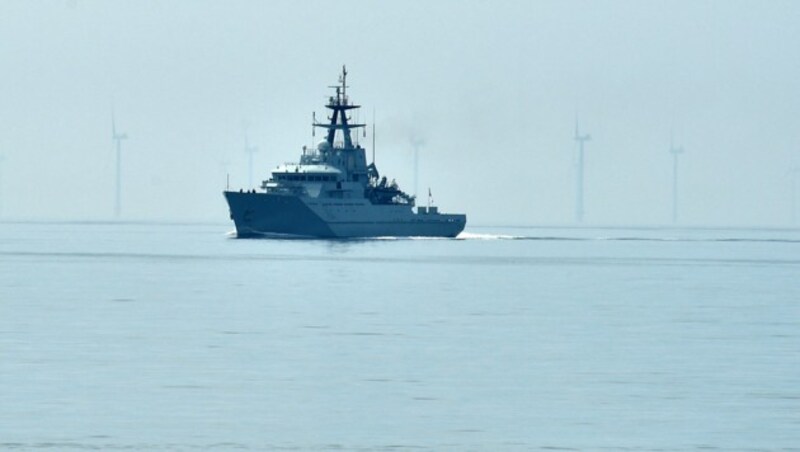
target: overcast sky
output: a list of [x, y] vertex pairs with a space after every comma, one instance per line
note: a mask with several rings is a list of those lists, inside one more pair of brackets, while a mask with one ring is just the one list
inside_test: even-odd
[[552, 1], [397, 1], [393, 2], [237, 1], [7, 1], [0, 2], [0, 191], [3, 219], [104, 220], [114, 216], [115, 153], [111, 139], [111, 111], [114, 104], [118, 128], [130, 137], [123, 142], [122, 217], [130, 220], [227, 221], [227, 207], [222, 196], [227, 172], [235, 189], [248, 183], [243, 124], [249, 124], [250, 142], [259, 147], [254, 168], [259, 181], [277, 164], [297, 159], [303, 145], [311, 145], [311, 112], [323, 113], [323, 104], [344, 63], [348, 65], [351, 98], [363, 106], [360, 119], [370, 121], [375, 108], [377, 119], [377, 167], [413, 192], [412, 138], [421, 138], [420, 191], [429, 187], [442, 211], [467, 212], [470, 224], [569, 224], [574, 222], [576, 148], [573, 138], [576, 112], [592, 140], [586, 144], [585, 223], [591, 225], [658, 225], [671, 223], [672, 158], [669, 153], [670, 131], [687, 152], [680, 157], [680, 222], [687, 225], [784, 226], [791, 224], [791, 169], [800, 164], [800, 1]]

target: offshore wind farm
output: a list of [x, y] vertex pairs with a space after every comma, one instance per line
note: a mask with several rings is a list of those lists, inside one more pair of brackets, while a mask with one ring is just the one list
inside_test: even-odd
[[0, 2], [0, 383], [0, 450], [411, 451], [676, 451], [695, 450], [790, 451], [800, 443], [797, 419], [800, 150], [800, 65], [790, 57], [800, 45], [798, 2], [673, 1], [668, 3], [619, 1], [387, 2], [368, 8], [358, 2], [192, 2], [184, 0], [148, 4], [124, 0], [112, 2]]
[[[365, 61], [384, 61], [377, 56], [327, 56], [325, 61], [300, 63], [256, 57], [260, 51], [243, 29], [228, 35], [243, 43], [235, 54], [192, 42], [182, 33], [160, 46], [142, 40], [131, 27], [119, 26], [126, 39], [95, 31], [95, 42], [117, 43], [124, 53], [89, 52], [77, 32], [101, 15], [114, 15], [111, 7], [43, 8], [35, 23], [51, 21], [67, 47], [59, 53], [56, 40], [48, 38], [41, 53], [20, 42], [20, 54], [33, 54], [40, 68], [51, 64], [64, 78], [43, 82], [30, 63], [16, 60], [4, 77], [9, 90], [7, 105], [18, 106], [21, 115], [3, 117], [9, 127], [0, 144], [6, 157], [4, 214], [7, 218], [104, 220], [115, 216], [116, 145], [107, 153], [107, 104], [116, 98], [119, 133], [136, 130], [136, 152], [127, 153], [130, 140], [121, 140], [121, 209], [128, 220], [213, 221], [223, 216], [210, 201], [220, 189], [219, 160], [228, 161], [232, 184], [256, 187], [268, 161], [287, 162], [304, 142], [305, 130], [295, 130], [318, 100], [308, 87], [326, 82], [322, 74], [346, 62], [370, 83], [360, 88], [366, 105], [380, 105], [380, 157], [410, 184], [419, 195], [439, 177], [447, 188], [437, 190], [440, 202], [458, 202], [479, 223], [564, 225], [578, 223], [574, 141], [564, 141], [565, 125], [572, 129], [576, 105], [580, 105], [582, 135], [590, 132], [595, 140], [584, 142], [584, 225], [672, 225], [669, 165], [653, 154], [670, 124], [679, 116], [679, 137], [693, 148], [691, 159], [680, 157], [680, 199], [680, 224], [688, 226], [791, 226], [791, 198], [784, 172], [798, 164], [790, 126], [794, 103], [777, 93], [792, 93], [793, 68], [772, 55], [785, 44], [773, 40], [777, 29], [763, 26], [771, 21], [751, 21], [748, 55], [781, 78], [772, 89], [755, 92], [751, 69], [709, 40], [698, 46], [684, 46], [679, 29], [701, 17], [714, 24], [714, 36], [727, 36], [725, 26], [699, 6], [680, 7], [666, 15], [673, 21], [654, 21], [652, 30], [636, 30], [625, 14], [648, 16], [647, 7], [619, 7], [620, 17], [598, 8], [620, 31], [605, 33], [589, 17], [577, 16], [566, 22], [584, 30], [576, 41], [559, 40], [562, 32], [547, 25], [561, 22], [561, 8], [547, 6], [543, 17], [533, 17], [527, 7], [515, 4], [496, 10], [521, 37], [518, 42], [488, 30], [462, 41], [458, 30], [442, 31], [441, 45], [463, 69], [460, 78], [450, 78], [452, 66], [437, 61], [417, 36], [407, 45], [426, 49], [413, 57], [389, 60], [386, 72]], [[269, 155], [242, 153], [241, 118], [251, 120], [248, 140], [271, 144]], [[492, 178], [492, 191], [477, 185], [478, 174], [451, 170], [454, 161], [506, 175]], [[414, 148], [407, 123], [421, 124], [418, 169], [414, 170]], [[521, 32], [534, 22], [550, 40], [537, 41]], [[135, 21], [150, 21], [132, 6], [118, 6]], [[6, 30], [7, 41], [29, 32], [13, 23]], [[101, 177], [64, 183], [65, 174], [93, 174]], [[59, 181], [55, 194], [32, 180]], [[704, 55], [719, 55], [722, 65], [710, 67]], [[492, 28], [471, 15], [463, 23]], [[645, 60], [622, 58], [626, 47]], [[507, 203], [496, 203], [497, 191], [513, 198]], [[151, 58], [170, 62], [165, 69], [151, 63]], [[427, 76], [404, 69], [427, 67]], [[552, 80], [542, 67], [564, 75]], [[212, 68], [199, 68], [198, 61], [216, 62]], [[274, 42], [271, 32], [264, 31], [262, 42]], [[654, 71], [665, 63], [676, 71]], [[550, 193], [529, 201], [530, 193]], [[597, 62], [600, 54], [609, 54], [609, 61]], [[420, 24], [434, 26], [424, 14]], [[253, 157], [253, 176], [250, 181], [249, 159]], [[517, 52], [537, 57], [520, 60]], [[17, 17], [11, 6], [4, 17]], [[295, 54], [307, 40], [297, 40]], [[468, 58], [467, 43], [477, 59]], [[137, 77], [131, 67], [144, 68]], [[759, 14], [772, 17], [771, 8]], [[512, 210], [510, 205], [531, 206]], [[85, 199], [79, 206], [70, 200]]]

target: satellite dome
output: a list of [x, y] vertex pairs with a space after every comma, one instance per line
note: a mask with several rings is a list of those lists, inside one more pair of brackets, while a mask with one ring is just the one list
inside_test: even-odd
[[330, 148], [330, 144], [325, 140], [322, 140], [318, 143], [317, 148], [320, 151], [328, 150]]

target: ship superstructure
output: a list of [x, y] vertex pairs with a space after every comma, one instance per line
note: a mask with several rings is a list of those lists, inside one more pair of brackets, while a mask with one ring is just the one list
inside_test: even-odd
[[325, 138], [312, 149], [304, 147], [299, 162], [280, 165], [272, 171], [270, 178], [263, 181], [259, 190], [223, 192], [229, 204], [231, 218], [235, 224], [238, 237], [268, 235], [336, 238], [394, 236], [422, 236], [455, 237], [465, 228], [466, 216], [462, 214], [442, 214], [433, 206], [420, 207], [414, 212], [416, 198], [399, 189], [396, 182], [381, 176], [374, 162], [367, 164], [366, 150], [352, 139], [351, 130], [365, 127], [365, 124], [353, 123], [348, 113], [361, 107], [351, 103], [347, 94], [347, 72], [344, 66], [339, 81], [325, 106], [330, 111], [329, 122], [324, 123], [313, 120], [312, 127], [325, 129]]

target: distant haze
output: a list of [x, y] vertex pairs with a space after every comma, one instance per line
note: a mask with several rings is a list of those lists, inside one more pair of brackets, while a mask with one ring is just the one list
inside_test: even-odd
[[[420, 193], [430, 188], [442, 211], [467, 212], [470, 224], [569, 224], [574, 222], [576, 145], [573, 140], [576, 112], [592, 140], [586, 143], [585, 223], [592, 225], [656, 225], [672, 223], [672, 164], [670, 131], [686, 152], [679, 157], [679, 225], [788, 226], [792, 222], [791, 169], [800, 165], [800, 1], [679, 1], [513, 2], [493, 1], [297, 2], [238, 1], [3, 1], [0, 6], [0, 214], [4, 220], [104, 220], [114, 217], [115, 153], [111, 137], [112, 104], [118, 130], [129, 136], [122, 144], [122, 220], [227, 221], [227, 207], [221, 194], [229, 172], [232, 188], [247, 185], [248, 171], [243, 129], [246, 122], [250, 144], [256, 146], [254, 179], [261, 181], [276, 164], [297, 159], [303, 145], [311, 145], [311, 114], [326, 115], [323, 104], [344, 63], [348, 68], [351, 99], [363, 106], [358, 120], [369, 122], [377, 110], [377, 168], [413, 192], [413, 139], [423, 140], [420, 150]], [[371, 136], [359, 138], [371, 156]]]

